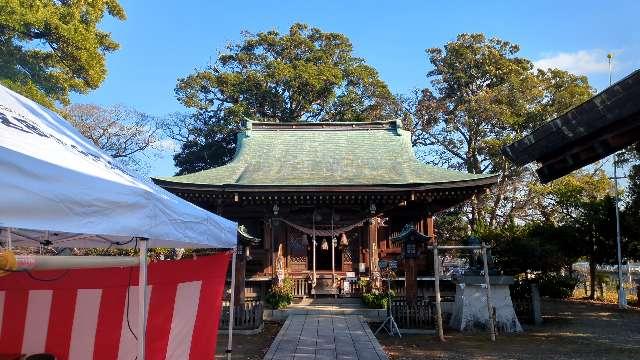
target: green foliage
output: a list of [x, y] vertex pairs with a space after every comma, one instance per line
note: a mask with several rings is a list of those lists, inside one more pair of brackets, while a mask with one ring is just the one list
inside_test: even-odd
[[628, 176], [629, 183], [627, 189], [628, 202], [621, 216], [623, 241], [623, 253], [626, 258], [640, 260], [640, 227], [637, 226], [640, 224], [640, 165], [637, 163], [631, 167]]
[[469, 234], [469, 228], [465, 214], [462, 207], [457, 207], [443, 211], [435, 215], [434, 226], [437, 232], [438, 243], [441, 245], [454, 245], [459, 244], [461, 240], [467, 238]]
[[586, 204], [605, 198], [612, 192], [613, 188], [611, 181], [603, 170], [599, 170], [594, 172], [587, 172], [582, 170], [578, 170], [573, 173], [556, 180], [548, 184], [543, 185], [538, 183], [533, 183], [530, 187], [532, 192], [538, 197], [542, 198], [540, 212], [542, 213], [545, 220], [556, 223], [564, 223], [571, 222], [578, 217]]
[[572, 227], [547, 223], [534, 223], [521, 226], [511, 225], [504, 227], [484, 230], [478, 233], [478, 237], [484, 242], [492, 245], [491, 253], [494, 258], [494, 266], [505, 273], [515, 275], [530, 272], [540, 272], [544, 273], [560, 271], [564, 269], [569, 269], [572, 263], [576, 261], [582, 254], [575, 249], [576, 236]]
[[372, 284], [370, 280], [363, 278], [359, 278], [358, 281], [358, 285], [361, 290], [362, 293], [370, 292], [372, 289]]
[[99, 86], [106, 77], [105, 54], [117, 50], [119, 46], [111, 37], [109, 33], [99, 30], [98, 25], [106, 14], [121, 20], [126, 18], [125, 12], [117, 0], [73, 1], [36, 0], [30, 1], [4, 0], [0, 3], [0, 82], [16, 91], [41, 103], [53, 108], [56, 102], [68, 105], [70, 92], [84, 93]]
[[364, 60], [353, 55], [353, 48], [348, 38], [342, 34], [327, 32], [302, 24], [293, 24], [286, 34], [274, 30], [255, 34], [245, 33], [242, 41], [228, 46], [225, 53], [219, 56], [215, 63], [184, 78], [179, 79], [175, 91], [178, 101], [194, 111], [187, 121], [169, 122], [168, 127], [174, 127], [173, 134], [184, 143], [182, 151], [174, 158], [180, 174], [194, 172], [223, 164], [230, 160], [235, 150], [235, 134], [244, 118], [278, 122], [315, 121], [361, 121], [384, 120], [395, 118], [400, 113], [400, 106], [374, 68], [366, 64]]
[[553, 298], [565, 299], [572, 296], [578, 283], [577, 279], [569, 275], [563, 275], [559, 273], [545, 273], [538, 278], [539, 290], [541, 296], [547, 296]]
[[359, 279], [358, 282], [362, 293], [361, 297], [363, 302], [368, 308], [377, 309], [385, 308], [389, 305], [388, 302], [388, 296], [391, 295], [392, 298], [395, 294], [391, 289], [390, 295], [387, 291], [380, 291], [376, 289], [373, 289], [373, 285], [371, 281], [366, 279]]
[[274, 309], [280, 309], [285, 308], [292, 303], [294, 296], [293, 297], [294, 287], [294, 283], [293, 279], [289, 278], [285, 278], [281, 284], [274, 283], [266, 296], [266, 302]]
[[519, 138], [545, 121], [559, 115], [592, 96], [593, 90], [584, 76], [577, 76], [561, 70], [535, 70], [531, 61], [518, 56], [519, 46], [497, 38], [487, 38], [482, 34], [460, 34], [455, 40], [445, 44], [443, 48], [431, 48], [426, 50], [433, 68], [428, 74], [432, 87], [415, 94], [414, 98], [406, 101], [413, 115], [406, 125], [413, 131], [413, 144], [430, 152], [429, 161], [435, 164], [476, 174], [492, 172], [502, 174], [499, 184], [492, 191], [490, 195], [472, 202], [469, 213], [471, 228], [482, 221], [492, 228], [499, 223], [505, 225], [514, 218], [527, 216], [534, 201], [527, 185], [533, 178], [529, 170], [516, 167], [507, 162], [500, 151], [503, 146]]
[[386, 293], [380, 292], [371, 292], [362, 294], [362, 299], [364, 303], [368, 308], [377, 309], [387, 308], [388, 304], [388, 298]]

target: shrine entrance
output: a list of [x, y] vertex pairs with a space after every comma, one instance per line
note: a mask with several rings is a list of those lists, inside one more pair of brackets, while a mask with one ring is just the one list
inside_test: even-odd
[[[331, 237], [323, 237], [321, 238], [317, 238], [316, 243], [315, 255], [316, 271], [332, 271]], [[334, 269], [339, 272], [343, 271], [342, 264], [343, 251], [340, 247], [336, 246], [334, 250]], [[309, 253], [308, 270], [313, 270], [314, 252], [310, 251]], [[309, 246], [312, 250], [313, 243], [311, 240]]]

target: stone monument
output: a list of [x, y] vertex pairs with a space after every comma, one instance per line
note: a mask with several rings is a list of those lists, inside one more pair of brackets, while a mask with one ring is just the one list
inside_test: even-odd
[[[483, 269], [481, 253], [474, 251], [467, 269], [464, 274], [453, 279], [456, 287], [454, 310], [449, 325], [460, 331], [473, 331], [487, 329], [490, 323], [489, 314], [487, 307], [487, 293]], [[513, 284], [514, 278], [509, 276], [497, 275], [490, 270], [489, 282], [491, 289], [491, 303], [494, 310], [496, 327], [498, 332], [505, 333], [521, 332], [522, 328], [516, 316], [510, 294], [509, 285]], [[470, 237], [465, 245], [477, 246], [481, 243], [475, 237]]]

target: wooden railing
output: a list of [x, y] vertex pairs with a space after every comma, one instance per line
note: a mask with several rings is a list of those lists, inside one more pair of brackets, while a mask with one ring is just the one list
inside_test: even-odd
[[308, 296], [309, 294], [308, 287], [309, 289], [309, 284], [307, 279], [306, 277], [304, 278], [294, 278], [294, 291], [293, 293], [295, 298], [303, 298]]
[[[234, 306], [234, 329], [243, 330], [252, 330], [257, 329], [262, 325], [263, 319], [263, 312], [264, 306], [263, 302], [257, 299], [246, 299], [243, 304], [238, 304]], [[223, 304], [220, 322], [220, 329], [228, 330], [229, 322], [229, 305], [228, 301], [223, 301]]]
[[[405, 299], [401, 298], [394, 298], [391, 302], [391, 311], [399, 327], [403, 329], [435, 329], [435, 304], [432, 300], [422, 299], [418, 300], [415, 304], [410, 305], [406, 303]], [[443, 323], [447, 324], [451, 317], [451, 313], [453, 306], [453, 301], [441, 301], [442, 309]]]

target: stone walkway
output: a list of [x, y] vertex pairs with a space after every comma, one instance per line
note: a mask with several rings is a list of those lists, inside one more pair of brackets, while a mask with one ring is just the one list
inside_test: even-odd
[[389, 360], [367, 324], [361, 316], [343, 315], [290, 315], [286, 321], [265, 356], [264, 360], [338, 360]]

